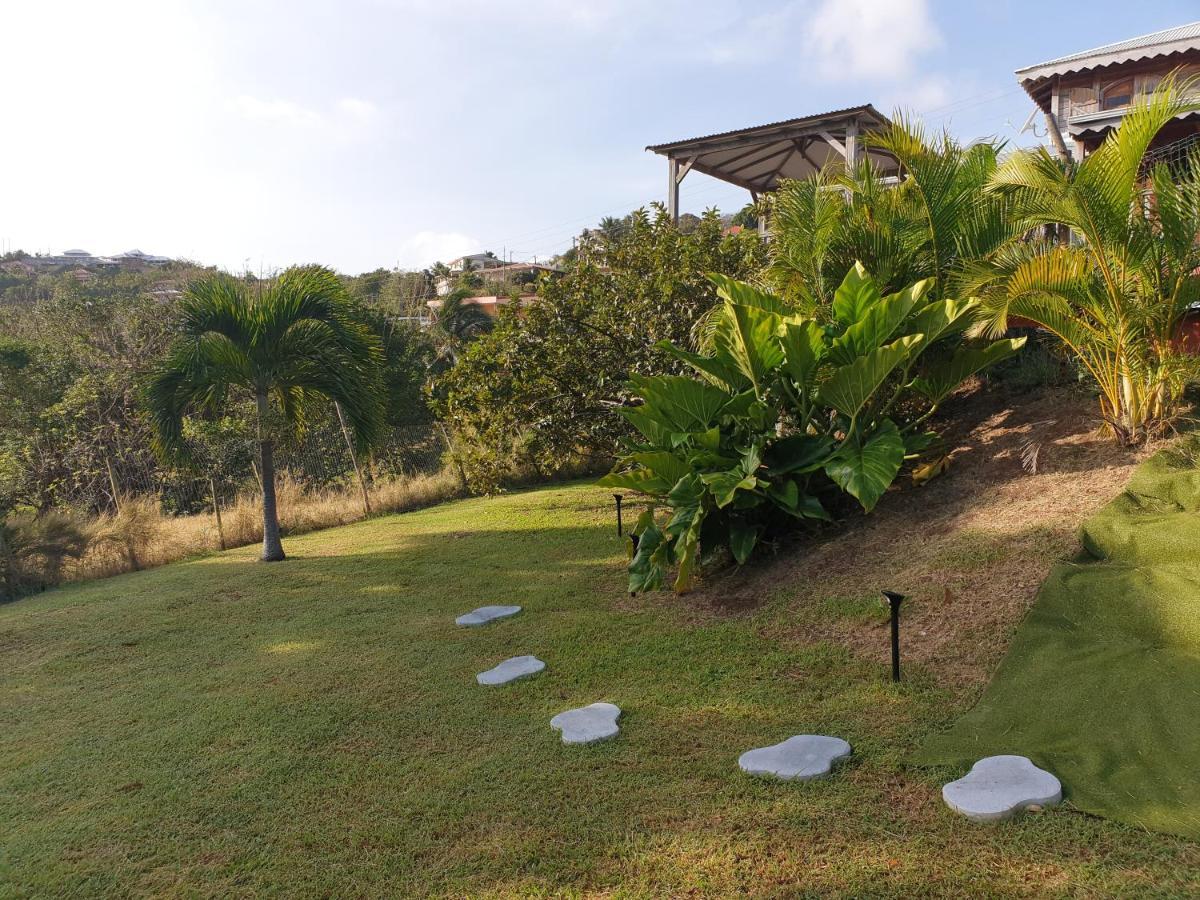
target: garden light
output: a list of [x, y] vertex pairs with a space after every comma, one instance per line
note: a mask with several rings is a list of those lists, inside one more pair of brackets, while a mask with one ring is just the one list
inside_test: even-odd
[[881, 593], [890, 607], [891, 652], [892, 662], [892, 682], [900, 682], [899, 620], [899, 613], [901, 604], [905, 598], [905, 595], [892, 591], [885, 590]]
[[623, 535], [622, 510], [623, 494], [614, 494], [613, 496], [616, 503], [617, 519], [617, 533], [619, 537]]

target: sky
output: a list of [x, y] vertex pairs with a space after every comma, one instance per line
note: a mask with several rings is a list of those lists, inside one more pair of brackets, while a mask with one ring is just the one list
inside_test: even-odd
[[[331, 0], [0, 0], [0, 70], [5, 128], [0, 136], [0, 250], [120, 252], [134, 248], [240, 271], [265, 271], [316, 261], [350, 274], [382, 267], [418, 268], [484, 249], [520, 260], [548, 257], [569, 247], [573, 236], [602, 218], [666, 199], [666, 162], [644, 146], [871, 102], [885, 114], [900, 107], [966, 141], [992, 135], [1020, 145], [1040, 140], [1045, 128], [1019, 133], [1034, 108], [1011, 74], [1018, 67], [1199, 19], [1197, 0], [1095, 1], [1084, 4], [958, 0]], [[750, 198], [737, 188], [691, 172], [680, 189], [683, 211], [737, 210]]]

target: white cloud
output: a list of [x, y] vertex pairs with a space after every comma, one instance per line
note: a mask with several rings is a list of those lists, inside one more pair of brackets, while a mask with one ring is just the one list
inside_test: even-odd
[[278, 98], [265, 100], [249, 95], [240, 95], [233, 102], [233, 107], [244, 117], [251, 120], [283, 123], [298, 126], [310, 127], [322, 124], [323, 118], [318, 112], [293, 101]]
[[807, 26], [806, 45], [815, 56], [822, 74], [827, 78], [876, 79], [905, 77], [913, 71], [915, 58], [942, 45], [942, 36], [930, 16], [927, 0], [822, 0]]
[[366, 121], [375, 117], [379, 111], [377, 106], [369, 100], [355, 97], [344, 97], [337, 102], [338, 109], [349, 116], [359, 120]]
[[398, 263], [400, 267], [416, 269], [426, 267], [438, 261], [445, 262], [473, 252], [480, 252], [479, 241], [462, 233], [450, 232], [420, 231], [403, 240], [398, 249]]

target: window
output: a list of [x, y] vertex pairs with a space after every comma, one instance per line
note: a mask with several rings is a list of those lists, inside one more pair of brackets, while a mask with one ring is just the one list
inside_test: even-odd
[[1133, 97], [1134, 85], [1131, 76], [1106, 83], [1101, 85], [1100, 104], [1101, 110], [1111, 110], [1123, 108], [1129, 105]]

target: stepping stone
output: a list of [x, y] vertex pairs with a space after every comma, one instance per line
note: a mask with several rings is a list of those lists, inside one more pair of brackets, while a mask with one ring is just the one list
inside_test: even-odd
[[478, 608], [469, 613], [457, 617], [455, 621], [458, 626], [473, 627], [480, 626], [495, 620], [515, 615], [522, 610], [522, 606], [502, 605], [491, 605]]
[[545, 668], [545, 663], [530, 654], [511, 658], [503, 661], [493, 668], [476, 675], [479, 685], [501, 685], [532, 676]]
[[991, 822], [1005, 820], [1030, 807], [1043, 807], [1057, 804], [1062, 800], [1061, 783], [1054, 775], [1034, 765], [1028, 758], [1017, 755], [999, 755], [982, 759], [975, 764], [967, 775], [944, 786], [942, 792], [944, 801], [950, 808], [976, 822]]
[[553, 717], [550, 721], [551, 728], [561, 731], [563, 744], [588, 744], [609, 739], [616, 736], [620, 730], [616, 722], [622, 711], [614, 703], [598, 702], [588, 706], [563, 712]]
[[829, 775], [835, 762], [851, 754], [851, 746], [840, 738], [817, 735], [797, 735], [775, 745], [750, 750], [740, 756], [738, 762], [740, 769], [751, 775], [788, 780], [807, 781]]

